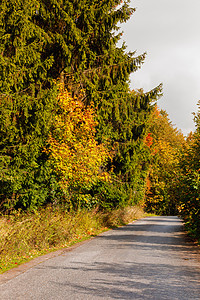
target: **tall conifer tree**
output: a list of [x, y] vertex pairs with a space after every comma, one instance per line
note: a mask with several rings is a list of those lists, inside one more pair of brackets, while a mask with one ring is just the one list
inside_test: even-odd
[[48, 71], [52, 65], [52, 61], [51, 57], [43, 57], [43, 49], [47, 43], [48, 37], [42, 30], [34, 24], [33, 19], [37, 13], [36, 6], [36, 1], [28, 1], [14, 0], [8, 1], [2, 0], [0, 7], [1, 12], [0, 19], [0, 114], [0, 157], [1, 173], [0, 171], [1, 204], [8, 203], [10, 207], [16, 205], [19, 207], [36, 207], [45, 202], [49, 194], [50, 169], [48, 167], [48, 162], [46, 157], [42, 150], [49, 133], [51, 114], [53, 107], [54, 97], [54, 93], [48, 82]]

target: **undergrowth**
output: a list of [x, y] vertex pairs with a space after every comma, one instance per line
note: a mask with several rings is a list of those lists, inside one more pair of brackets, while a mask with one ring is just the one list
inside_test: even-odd
[[128, 207], [114, 210], [110, 212], [103, 212], [82, 210], [78, 212], [68, 212], [57, 208], [47, 207], [34, 212], [22, 212], [18, 211], [10, 215], [4, 215], [0, 217], [0, 274], [20, 264], [28, 261], [40, 255], [66, 247], [68, 247], [91, 236], [94, 236], [108, 229], [124, 225], [136, 219], [141, 218], [144, 214], [142, 209], [138, 207]]

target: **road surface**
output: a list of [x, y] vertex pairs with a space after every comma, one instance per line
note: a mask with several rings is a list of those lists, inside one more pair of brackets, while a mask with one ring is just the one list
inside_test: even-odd
[[39, 300], [71, 299], [69, 300], [112, 299], [147, 299], [162, 300], [167, 299], [172, 300], [181, 299], [179, 300], [200, 299], [200, 258], [199, 249], [187, 240], [183, 231], [182, 222], [176, 217], [150, 217], [140, 220], [121, 228], [109, 231], [93, 239], [82, 244], [71, 251], [67, 251], [53, 258], [47, 260], [31, 268], [25, 272], [5, 282], [0, 285], [0, 300], [28, 300], [30, 299]]

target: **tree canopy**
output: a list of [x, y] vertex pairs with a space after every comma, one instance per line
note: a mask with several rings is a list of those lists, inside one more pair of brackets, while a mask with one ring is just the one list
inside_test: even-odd
[[[1, 137], [0, 144], [2, 173], [1, 178], [2, 193], [0, 197], [2, 204], [11, 207], [33, 208], [48, 202], [52, 202], [55, 197], [62, 198], [69, 197], [70, 193], [62, 194], [59, 183], [62, 178], [75, 178], [81, 168], [81, 155], [89, 172], [109, 174], [110, 182], [94, 181], [87, 194], [96, 199], [102, 186], [108, 193], [107, 198], [113, 197], [111, 203], [115, 206], [136, 201], [136, 194], [140, 200], [144, 198], [145, 184], [149, 161], [149, 150], [144, 143], [149, 123], [149, 118], [155, 102], [161, 93], [161, 85], [148, 93], [141, 91], [130, 91], [128, 83], [130, 74], [140, 68], [145, 58], [146, 53], [136, 56], [135, 52], [127, 53], [124, 43], [120, 48], [117, 44], [121, 36], [118, 26], [129, 19], [135, 10], [129, 7], [129, 1], [95, 1], [83, 0], [79, 1], [59, 0], [29, 0], [7, 1], [3, 0], [1, 4], [0, 29], [0, 105], [1, 119], [0, 127]], [[67, 94], [65, 106], [61, 103], [58, 85], [61, 81]], [[52, 156], [57, 161], [60, 172], [55, 171], [55, 166], [52, 162]], [[91, 156], [91, 161], [88, 160], [89, 150], [89, 145], [92, 145]], [[92, 158], [94, 149], [96, 149], [96, 162]], [[106, 145], [107, 151], [100, 153], [99, 151]], [[68, 125], [73, 127], [75, 131], [69, 131]], [[82, 148], [82, 152], [76, 148], [77, 144]], [[123, 193], [123, 202], [118, 196]], [[66, 152], [61, 152], [61, 144]], [[90, 130], [85, 128], [90, 124]], [[66, 175], [62, 175], [65, 168]], [[74, 111], [74, 105], [78, 102]]]

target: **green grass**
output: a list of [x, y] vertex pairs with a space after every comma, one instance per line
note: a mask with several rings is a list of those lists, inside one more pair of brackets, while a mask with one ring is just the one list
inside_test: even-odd
[[136, 219], [143, 217], [144, 213], [142, 209], [138, 207], [128, 207], [114, 210], [110, 212], [102, 212], [82, 210], [82, 211], [70, 213], [57, 208], [47, 207], [32, 213], [16, 212], [9, 216], [5, 215], [0, 217], [0, 274], [10, 269], [41, 255], [70, 246], [76, 243], [89, 238], [91, 236], [95, 236], [108, 229], [124, 225]]

